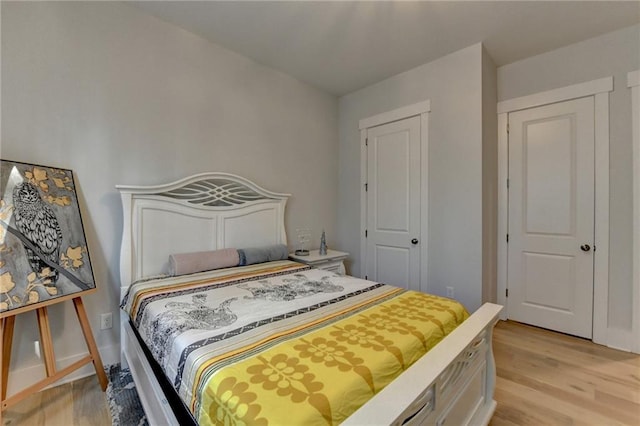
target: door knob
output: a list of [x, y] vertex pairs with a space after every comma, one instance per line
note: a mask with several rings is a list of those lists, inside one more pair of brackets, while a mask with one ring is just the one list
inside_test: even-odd
[[414, 245], [418, 244], [419, 240], [417, 238], [413, 238], [411, 241], [412, 244]]
[[584, 244], [580, 246], [581, 250], [585, 252], [587, 252], [591, 250], [591, 249], [590, 245], [586, 244]]

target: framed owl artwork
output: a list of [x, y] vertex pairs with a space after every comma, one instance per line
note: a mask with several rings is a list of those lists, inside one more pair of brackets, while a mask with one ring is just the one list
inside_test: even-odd
[[80, 292], [95, 291], [95, 282], [76, 193], [72, 171], [68, 170], [4, 160], [0, 161], [0, 318], [78, 296]]

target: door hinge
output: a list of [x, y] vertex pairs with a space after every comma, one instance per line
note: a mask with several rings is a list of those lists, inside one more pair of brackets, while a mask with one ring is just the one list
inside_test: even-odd
[[368, 183], [365, 183], [365, 192], [368, 192]]
[[593, 246], [593, 250], [595, 253], [596, 249], [596, 247], [594, 244]]
[[365, 138], [365, 146], [368, 146], [368, 138]]
[[369, 237], [368, 236], [368, 230], [365, 230], [365, 238]]
[[509, 240], [509, 234], [506, 234], [506, 241], [508, 244]]
[[510, 126], [508, 122], [507, 124], [507, 126], [506, 130], [509, 135], [510, 130]]
[[507, 187], [508, 189], [510, 185], [510, 181], [508, 177], [507, 179]]
[[506, 292], [506, 297], [508, 297], [508, 294], [509, 292], [507, 287]]

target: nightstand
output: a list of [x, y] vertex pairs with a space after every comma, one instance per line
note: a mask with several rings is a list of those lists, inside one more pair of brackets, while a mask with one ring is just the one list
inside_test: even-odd
[[322, 255], [318, 254], [318, 248], [310, 250], [309, 256], [299, 256], [292, 253], [289, 254], [289, 259], [321, 269], [331, 271], [345, 276], [345, 272], [344, 260], [350, 255], [348, 253], [332, 250], [327, 250], [327, 255]]

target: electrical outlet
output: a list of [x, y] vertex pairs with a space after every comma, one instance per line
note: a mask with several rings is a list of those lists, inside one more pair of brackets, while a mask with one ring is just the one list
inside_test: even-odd
[[450, 286], [449, 286], [447, 287], [446, 288], [446, 294], [448, 298], [454, 298], [454, 288]]
[[112, 328], [113, 324], [113, 322], [112, 313], [105, 313], [100, 316], [100, 325], [101, 330], [110, 329]]

